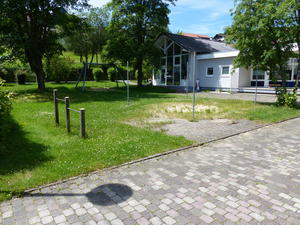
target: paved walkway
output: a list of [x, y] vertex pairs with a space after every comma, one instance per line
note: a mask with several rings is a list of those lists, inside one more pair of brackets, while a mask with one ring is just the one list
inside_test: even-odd
[[237, 136], [208, 145], [137, 164], [109, 171], [96, 173], [44, 189], [26, 197], [5, 202], [0, 205], [0, 224], [131, 224], [269, 224], [300, 224], [300, 118], [287, 122]]

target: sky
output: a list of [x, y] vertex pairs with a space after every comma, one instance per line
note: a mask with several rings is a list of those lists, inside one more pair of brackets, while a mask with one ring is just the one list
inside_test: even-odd
[[[224, 32], [224, 28], [232, 23], [232, 19], [230, 15], [230, 9], [232, 9], [234, 5], [234, 0], [179, 0], [176, 2], [176, 6], [171, 6], [170, 23], [169, 27], [171, 31], [175, 33], [178, 31], [186, 33], [205, 34], [210, 36], [214, 36], [215, 34]], [[91, 5], [99, 7], [110, 1], [108, 0], [88, 0]]]

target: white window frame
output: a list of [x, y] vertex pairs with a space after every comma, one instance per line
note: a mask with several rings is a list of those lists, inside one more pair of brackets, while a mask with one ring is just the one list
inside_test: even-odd
[[[231, 73], [231, 65], [221, 65], [220, 68], [220, 76], [223, 77], [230, 77]], [[223, 74], [223, 69], [224, 67], [228, 67], [229, 69], [229, 73], [227, 74]]]
[[[215, 73], [215, 70], [213, 66], [209, 66], [207, 67], [206, 68], [206, 77], [213, 77]], [[211, 68], [213, 69], [213, 74], [208, 74], [208, 69]]]

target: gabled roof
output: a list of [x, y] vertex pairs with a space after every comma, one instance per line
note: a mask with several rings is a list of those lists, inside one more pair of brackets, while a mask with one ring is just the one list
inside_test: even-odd
[[163, 33], [165, 34], [161, 34], [157, 41], [162, 37], [165, 36], [167, 37], [188, 51], [193, 52], [195, 51], [200, 54], [210, 53], [217, 52], [221, 52], [236, 51], [236, 49], [222, 42], [216, 42], [218, 41], [204, 39], [198, 38], [189, 37], [181, 35], [169, 33]]

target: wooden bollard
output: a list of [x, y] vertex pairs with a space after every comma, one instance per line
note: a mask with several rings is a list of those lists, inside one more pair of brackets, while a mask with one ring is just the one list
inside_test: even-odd
[[71, 130], [70, 125], [70, 108], [69, 110], [70, 106], [70, 101], [69, 97], [65, 97], [65, 102], [66, 118], [66, 129], [68, 134], [69, 134]]
[[53, 92], [54, 110], [55, 119], [55, 123], [58, 127], [59, 123], [59, 110], [58, 106], [57, 93], [57, 89], [54, 89]]
[[80, 108], [80, 136], [83, 138], [87, 137], [86, 136], [86, 132], [85, 128], [86, 130], [85, 121], [85, 110], [84, 108]]

